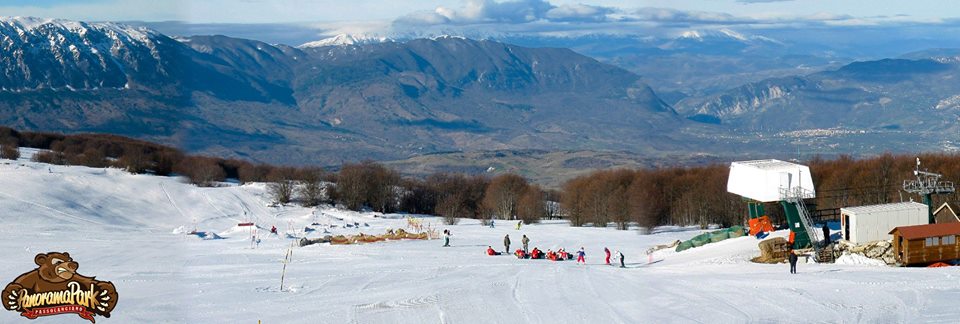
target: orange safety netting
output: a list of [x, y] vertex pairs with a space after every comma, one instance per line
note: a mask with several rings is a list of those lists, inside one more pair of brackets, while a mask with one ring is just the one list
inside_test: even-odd
[[773, 227], [768, 216], [760, 216], [760, 217], [748, 220], [749, 230], [749, 235], [754, 236], [761, 232], [769, 232], [773, 230]]

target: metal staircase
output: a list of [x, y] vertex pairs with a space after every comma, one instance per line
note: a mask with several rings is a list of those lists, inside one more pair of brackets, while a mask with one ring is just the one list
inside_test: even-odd
[[804, 197], [813, 197], [814, 195], [811, 191], [798, 187], [789, 188], [781, 188], [781, 198], [786, 201], [795, 205], [803, 227], [811, 241], [810, 243], [814, 250], [814, 259], [818, 262], [823, 262], [825, 258], [822, 254], [824, 247], [822, 246], [823, 238], [820, 232], [813, 228], [814, 224], [810, 216], [804, 201]]

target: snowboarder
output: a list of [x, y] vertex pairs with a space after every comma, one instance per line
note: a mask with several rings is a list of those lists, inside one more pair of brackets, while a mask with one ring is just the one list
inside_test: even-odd
[[275, 225], [271, 227], [270, 233], [276, 235], [278, 234], [277, 228], [275, 226]]
[[488, 246], [488, 248], [486, 252], [489, 256], [492, 256], [501, 255], [501, 253], [497, 252], [494, 250], [493, 250], [491, 246]]
[[795, 274], [796, 274], [796, 266], [798, 259], [798, 257], [795, 251], [791, 249], [788, 256], [790, 265], [790, 273]]
[[521, 229], [522, 221], [518, 221], [516, 226], [516, 230], [520, 230]]
[[829, 228], [825, 223], [822, 228], [823, 233], [824, 237], [824, 244], [825, 246], [830, 244], [831, 241], [830, 236], [830, 230]]
[[605, 261], [607, 265], [610, 265], [610, 260], [611, 254], [610, 250], [606, 247], [605, 246], [604, 251], [606, 256]]
[[585, 264], [585, 252], [583, 247], [581, 247], [581, 249], [576, 253], [578, 254], [577, 261], [578, 265], [580, 263]]
[[528, 246], [529, 240], [526, 235], [523, 235], [521, 242], [522, 242], [523, 250], [525, 253], [528, 252]]
[[510, 250], [509, 247], [511, 242], [508, 233], [504, 238], [504, 242], [505, 250], [503, 250], [508, 252]]
[[444, 244], [443, 247], [447, 247], [451, 246], [449, 244], [451, 234], [449, 230], [447, 229], [445, 229], [443, 233], [444, 240]]
[[619, 260], [621, 265], [620, 266], [621, 268], [625, 268], [624, 258], [625, 260], [625, 258], [622, 252], [618, 250], [616, 251], [616, 255]]

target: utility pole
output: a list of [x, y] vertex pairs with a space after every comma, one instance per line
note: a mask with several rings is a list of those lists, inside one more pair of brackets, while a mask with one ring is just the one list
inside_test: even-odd
[[918, 157], [915, 172], [916, 180], [904, 180], [903, 189], [908, 192], [921, 195], [924, 204], [928, 205], [928, 223], [932, 224], [936, 222], [933, 213], [932, 194], [949, 194], [955, 192], [954, 183], [949, 181], [940, 181], [942, 175], [937, 173], [929, 172], [925, 170], [921, 171], [920, 167], [921, 163]]

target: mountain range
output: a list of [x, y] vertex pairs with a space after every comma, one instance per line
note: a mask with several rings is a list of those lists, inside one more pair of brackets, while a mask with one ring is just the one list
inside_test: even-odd
[[[397, 160], [392, 164], [420, 172], [466, 169], [481, 172], [501, 153], [472, 155], [468, 152], [503, 152], [531, 164], [513, 167], [548, 169], [560, 166], [568, 170], [625, 164], [626, 156], [636, 156], [629, 165], [657, 165], [653, 160], [714, 161], [723, 156], [754, 157], [784, 156], [799, 149], [820, 154], [955, 149], [960, 90], [955, 81], [960, 65], [956, 49], [937, 49], [907, 54], [900, 58], [839, 64], [827, 56], [791, 54], [791, 45], [777, 40], [727, 31], [691, 32], [672, 40], [624, 41], [602, 50], [586, 42], [570, 48], [514, 45], [497, 41], [445, 36], [404, 40], [345, 36], [295, 47], [221, 36], [169, 36], [147, 28], [114, 23], [91, 23], [39, 18], [1, 18], [0, 27], [0, 124], [30, 130], [115, 133], [176, 145], [189, 151], [275, 163], [335, 165], [364, 159]], [[709, 64], [727, 64], [730, 68], [699, 80], [689, 75]], [[450, 160], [457, 157], [478, 160], [474, 167]]]
[[189, 150], [280, 163], [338, 163], [345, 160], [405, 158], [419, 154], [448, 151], [535, 149], [634, 149], [640, 151], [682, 146], [671, 131], [687, 123], [668, 105], [662, 101], [638, 75], [562, 48], [529, 48], [494, 42], [451, 37], [354, 45], [290, 47], [221, 36], [170, 37], [151, 30], [110, 23], [89, 23], [14, 17], [0, 22], [2, 60], [0, 123], [24, 129], [118, 133], [174, 144]]

